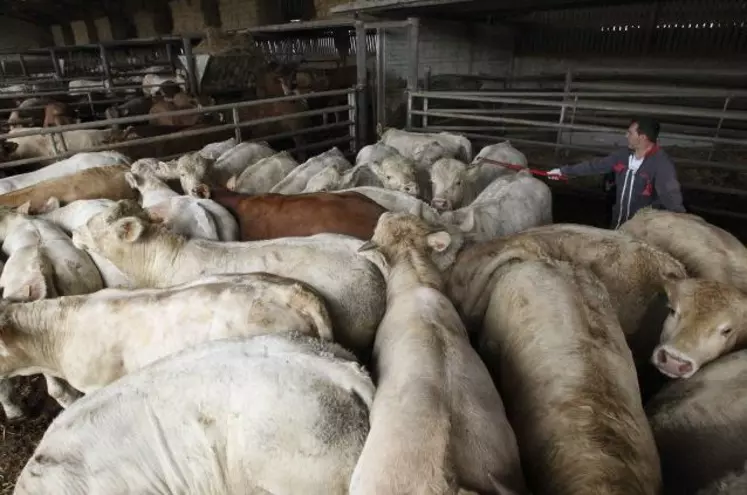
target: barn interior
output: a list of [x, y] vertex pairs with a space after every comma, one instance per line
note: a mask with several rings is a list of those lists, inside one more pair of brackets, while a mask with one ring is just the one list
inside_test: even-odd
[[[740, 0], [585, 1], [581, 0], [269, 0], [0, 0], [0, 84], [7, 88], [0, 95], [0, 139], [7, 138], [7, 121], [20, 99], [43, 96], [64, 100], [86, 119], [69, 130], [117, 125], [135, 128], [135, 138], [111, 147], [134, 157], [155, 156], [166, 160], [220, 139], [265, 140], [303, 159], [338, 145], [350, 158], [361, 146], [376, 141], [377, 129], [388, 126], [417, 131], [454, 131], [469, 137], [476, 147], [507, 140], [527, 155], [530, 167], [541, 171], [604, 155], [625, 143], [625, 130], [633, 115], [655, 116], [662, 124], [660, 142], [677, 166], [686, 208], [747, 241], [747, 100], [745, 58], [747, 51], [747, 4]], [[148, 116], [106, 119], [104, 109], [127, 100], [138, 76], [182, 73], [189, 93], [212, 99], [193, 112], [201, 116], [198, 124], [147, 127]], [[555, 220], [607, 227], [613, 195], [601, 177], [552, 183]], [[13, 481], [57, 409], [51, 408], [36, 420], [8, 429], [0, 454], [0, 494], [12, 493]], [[5, 176], [38, 168], [44, 160], [22, 159], [0, 164]], [[71, 93], [69, 82], [82, 79], [101, 85]], [[291, 92], [265, 81], [267, 74], [284, 76]], [[62, 149], [58, 159], [74, 154]], [[299, 108], [300, 93], [307, 101]], [[38, 380], [29, 387], [45, 385]]]

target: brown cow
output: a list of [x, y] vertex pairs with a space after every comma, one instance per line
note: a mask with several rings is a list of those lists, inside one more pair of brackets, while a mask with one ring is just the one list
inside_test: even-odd
[[59, 126], [72, 124], [75, 123], [75, 119], [71, 115], [70, 109], [67, 104], [59, 102], [51, 102], [45, 106], [44, 111], [43, 127]]
[[343, 234], [365, 240], [370, 239], [380, 215], [387, 210], [372, 200], [358, 193], [314, 193], [293, 195], [267, 194], [252, 196], [233, 192], [223, 188], [209, 188], [204, 184], [200, 184], [192, 193], [202, 197], [208, 197], [230, 211], [238, 219], [240, 230], [240, 241], [251, 241], [272, 239], [284, 237], [299, 237], [325, 233]]
[[57, 197], [63, 205], [79, 199], [109, 199], [113, 200], [128, 199], [134, 199], [138, 198], [138, 192], [133, 190], [125, 179], [125, 173], [129, 171], [129, 165], [116, 165], [87, 169], [73, 174], [44, 181], [0, 196], [0, 205], [17, 207], [29, 202], [28, 208], [32, 211], [42, 208], [50, 197]]
[[[193, 97], [183, 92], [180, 92], [174, 95], [172, 99], [154, 98], [149, 114], [155, 114], [174, 111], [200, 108], [201, 105], [209, 105], [215, 102], [210, 98], [204, 100]], [[150, 119], [152, 123], [165, 126], [193, 126], [200, 122], [204, 119], [204, 115], [199, 113], [190, 115], [174, 116], [169, 117], [165, 116], [160, 116]]]

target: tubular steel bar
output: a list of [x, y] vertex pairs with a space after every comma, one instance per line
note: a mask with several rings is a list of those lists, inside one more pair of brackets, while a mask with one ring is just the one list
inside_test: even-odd
[[193, 55], [191, 40], [186, 36], [182, 38], [184, 54], [186, 60], [187, 82], [189, 90], [192, 94], [199, 94], [198, 90], [199, 88], [197, 81], [195, 59]]
[[[642, 113], [649, 114], [700, 117], [718, 119], [722, 114], [722, 110], [711, 110], [683, 107], [671, 105], [662, 105], [650, 104], [642, 105], [630, 103], [618, 104], [600, 101], [593, 101], [589, 102], [578, 102], [577, 109], [602, 110], [626, 113]], [[554, 107], [562, 107], [565, 103], [547, 100], [530, 99], [534, 95], [527, 94], [530, 98], [513, 98], [493, 96], [485, 97], [465, 96], [455, 95], [448, 92], [421, 92], [415, 91], [412, 96], [424, 98], [489, 103], [504, 103]], [[747, 121], [747, 111], [732, 110], [727, 118], [735, 120]]]
[[[69, 157], [80, 152], [86, 152], [103, 151], [156, 143], [168, 141], [184, 137], [188, 137], [233, 130], [236, 126], [232, 123], [209, 127], [180, 131], [159, 136], [129, 140], [97, 146], [83, 150], [70, 151], [53, 156], [36, 157], [0, 163], [0, 169], [13, 167], [52, 159], [57, 160]], [[278, 122], [294, 118], [319, 115], [328, 112], [343, 111], [350, 108], [346, 105], [320, 109], [273, 117], [258, 119], [239, 123], [238, 127], [247, 127], [267, 123]], [[291, 137], [317, 131], [324, 128], [320, 127], [310, 127], [295, 131], [290, 131], [280, 134], [284, 137]], [[344, 122], [337, 124], [330, 124], [326, 128], [345, 127], [349, 124]], [[58, 133], [69, 125], [51, 128], [51, 132]], [[263, 140], [269, 139], [263, 136]], [[146, 116], [147, 119], [153, 116]]]
[[[171, 117], [210, 113], [231, 110], [235, 108], [240, 108], [272, 103], [330, 96], [340, 96], [350, 93], [353, 89], [344, 89], [298, 95], [293, 95], [259, 100], [255, 100], [190, 109], [159, 113], [158, 117]], [[102, 126], [109, 126], [115, 124], [128, 124], [151, 121], [155, 115], [145, 115], [113, 119], [46, 128], [39, 130], [0, 134], [0, 139], [14, 138], [18, 137], [49, 134], [58, 132], [87, 129], [95, 129]], [[330, 108], [340, 108], [339, 112], [350, 108], [346, 105], [341, 107], [332, 107]], [[281, 120], [286, 117], [282, 116], [270, 118]]]
[[407, 19], [410, 24], [409, 43], [409, 57], [408, 64], [409, 70], [407, 80], [407, 90], [411, 92], [416, 91], [418, 87], [419, 71], [419, 30], [420, 24], [418, 18], [412, 17]]
[[[500, 117], [489, 117], [474, 115], [456, 114], [450, 114], [434, 111], [428, 111], [427, 115], [435, 117], [496, 123], [503, 123], [532, 126], [554, 129], [561, 128], [571, 130], [579, 130], [597, 132], [618, 132], [619, 129], [608, 127], [591, 125], [575, 124], [560, 124], [553, 122], [544, 122], [531, 120]], [[701, 141], [711, 143], [742, 145], [747, 145], [747, 140], [740, 140], [721, 138], [714, 138], [710, 136], [701, 136], [670, 133], [660, 133], [660, 137], [667, 137], [678, 138]], [[426, 112], [415, 110], [410, 111], [415, 115], [424, 115]]]
[[358, 119], [356, 148], [359, 150], [368, 138], [367, 113], [367, 70], [366, 57], [367, 53], [366, 46], [366, 37], [365, 26], [362, 21], [355, 21], [356, 43], [356, 58], [357, 80], [356, 90], [358, 95], [357, 100], [357, 105]]

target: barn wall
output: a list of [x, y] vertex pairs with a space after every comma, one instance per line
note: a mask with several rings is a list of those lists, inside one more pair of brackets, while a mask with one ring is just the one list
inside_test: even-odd
[[[426, 67], [430, 67], [432, 74], [493, 75], [504, 75], [508, 73], [513, 47], [512, 32], [506, 28], [474, 23], [460, 23], [422, 19], [419, 40], [419, 78], [424, 76]], [[407, 74], [410, 54], [407, 31], [402, 29], [387, 30], [385, 53], [388, 73], [404, 78]]]
[[0, 32], [3, 34], [0, 38], [0, 50], [19, 50], [49, 46], [53, 43], [51, 30], [13, 18], [0, 16]]

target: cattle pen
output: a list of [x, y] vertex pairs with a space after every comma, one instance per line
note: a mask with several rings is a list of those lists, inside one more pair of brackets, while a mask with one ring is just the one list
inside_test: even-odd
[[[582, 0], [536, 0], [520, 3], [501, 0], [309, 0], [312, 5], [335, 5], [318, 17], [240, 24], [246, 17], [227, 7], [232, 2], [242, 8], [261, 0], [162, 0], [166, 4], [195, 10], [198, 21], [132, 35], [68, 42], [26, 49], [0, 50], [0, 155], [7, 140], [37, 139], [52, 151], [0, 160], [0, 178], [36, 170], [82, 152], [117, 150], [133, 161], [152, 157], [172, 165], [180, 157], [219, 142], [264, 143], [278, 152], [288, 151], [299, 164], [337, 147], [353, 165], [361, 148], [377, 142], [387, 127], [419, 133], [455, 133], [467, 138], [476, 152], [485, 146], [506, 141], [526, 156], [529, 168], [552, 190], [552, 221], [608, 228], [614, 194], [608, 179], [598, 176], [545, 182], [547, 170], [603, 156], [626, 145], [625, 130], [633, 116], [654, 116], [663, 126], [658, 140], [676, 166], [686, 209], [747, 243], [747, 70], [742, 66], [747, 47], [747, 8], [742, 0], [677, 0], [593, 2]], [[29, 399], [30, 410], [41, 415], [23, 423], [0, 422], [0, 495], [12, 493], [16, 477], [60, 408], [45, 392], [45, 381], [38, 375], [23, 382], [20, 394]], [[151, 91], [160, 91], [168, 79], [192, 98], [190, 108], [153, 111], [153, 105], [140, 114], [108, 113]], [[43, 126], [49, 102], [64, 102], [78, 123]], [[215, 33], [243, 42], [224, 52], [212, 52]], [[223, 17], [208, 19], [208, 5], [223, 5]], [[181, 194], [194, 192], [175, 179], [168, 184]], [[267, 4], [299, 5], [305, 2], [268, 0]], [[79, 145], [86, 135], [97, 144]]]

